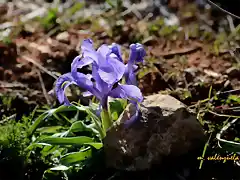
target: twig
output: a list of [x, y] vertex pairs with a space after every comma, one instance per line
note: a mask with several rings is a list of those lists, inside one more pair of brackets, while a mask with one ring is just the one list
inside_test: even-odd
[[240, 92], [240, 89], [236, 89], [227, 91], [219, 92], [218, 91], [217, 95], [222, 94], [235, 93], [236, 93]]
[[235, 28], [232, 17], [229, 15], [227, 15], [227, 18], [231, 32], [234, 32], [235, 30]]
[[185, 48], [178, 50], [173, 50], [169, 52], [156, 53], [153, 51], [150, 53], [156, 56], [161, 56], [165, 58], [169, 58], [175, 55], [182, 55], [194, 52], [201, 48], [202, 47], [198, 45], [196, 46]]
[[59, 78], [58, 77], [54, 75], [54, 74], [49, 71], [44, 67], [35, 61], [31, 58], [26, 56], [21, 56], [23, 59], [27, 61], [32, 63], [40, 69], [55, 79]]
[[14, 114], [10, 116], [5, 118], [6, 119], [1, 120], [0, 123], [0, 124], [4, 124], [5, 123], [11, 119], [15, 118], [16, 116], [16, 114]]
[[230, 12], [222, 8], [216, 4], [214, 3], [210, 0], [207, 1], [212, 5], [216, 7], [225, 13], [226, 13], [231, 16], [235, 18], [240, 19], [240, 17], [234, 14], [233, 14]]
[[51, 103], [48, 96], [44, 83], [41, 75], [41, 73], [37, 68], [37, 74], [38, 72], [39, 79], [42, 89], [44, 96], [49, 106], [50, 104], [51, 106]]
[[[216, 135], [216, 139], [221, 142], [229, 144], [235, 146], [240, 146], [240, 143], [235, 142], [233, 141], [229, 141], [221, 138], [222, 134], [230, 127], [237, 121], [240, 119], [237, 118], [235, 119], [234, 119], [222, 128], [220, 132]], [[218, 144], [220, 148], [221, 147], [222, 148], [220, 144]]]
[[27, 86], [23, 84], [18, 82], [10, 83], [4, 81], [0, 81], [0, 88], [23, 88], [27, 89], [28, 87]]
[[236, 106], [238, 107], [234, 107], [224, 108], [218, 108], [220, 109], [216, 108], [215, 109], [220, 111], [233, 110], [240, 110], [240, 106]]
[[135, 4], [135, 3], [131, 5], [130, 4], [130, 8], [128, 5], [128, 9], [121, 13], [121, 16], [125, 16], [130, 13], [132, 12], [133, 13], [140, 19], [142, 19], [142, 16], [140, 12], [139, 11], [145, 10], [148, 6], [149, 5], [145, 2], [140, 2], [142, 3]]
[[210, 110], [208, 110], [208, 112], [217, 116], [222, 117], [229, 117], [236, 118], [240, 118], [240, 116], [231, 115], [223, 114], [219, 114], [214, 112]]

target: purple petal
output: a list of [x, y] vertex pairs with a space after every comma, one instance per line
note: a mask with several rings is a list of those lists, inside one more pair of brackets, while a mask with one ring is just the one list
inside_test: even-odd
[[99, 60], [99, 66], [104, 63], [105, 63], [108, 56], [110, 55], [111, 51], [111, 49], [106, 45], [104, 44], [100, 46], [97, 51]]
[[121, 49], [120, 45], [116, 44], [117, 43], [113, 43], [111, 44], [113, 45], [109, 46], [112, 51], [112, 53], [114, 53], [118, 58], [122, 63], [123, 61], [123, 60], [121, 56]]
[[88, 57], [82, 58], [82, 60], [80, 56], [76, 56], [78, 57], [74, 58], [73, 62], [71, 64], [71, 72], [73, 77], [76, 78], [77, 74], [77, 69], [80, 68], [81, 68], [90, 64], [93, 63], [94, 60], [92, 58]]
[[99, 74], [98, 69], [99, 69], [97, 65], [95, 64], [94, 63], [92, 67], [92, 71], [93, 79], [95, 80], [94, 84], [94, 88], [96, 88], [100, 93], [101, 91], [101, 95], [100, 99], [101, 101], [101, 98], [111, 90], [112, 86], [110, 83], [110, 85], [106, 83], [106, 82], [102, 80]]
[[121, 80], [125, 72], [125, 64], [124, 66], [123, 62], [119, 61], [120, 60], [116, 57], [109, 57], [108, 60], [109, 64], [111, 64], [112, 68], [113, 66], [114, 72], [115, 73], [117, 80], [116, 78], [116, 82], [120, 80], [120, 78]]
[[91, 39], [85, 39], [82, 43], [81, 48], [82, 54], [83, 52], [83, 57], [88, 57], [92, 59], [98, 63], [97, 60], [98, 62], [98, 56], [96, 50], [94, 49], [93, 42]]
[[80, 87], [90, 92], [95, 96], [98, 98], [100, 98], [100, 94], [101, 94], [99, 90], [94, 87], [94, 83], [92, 82], [90, 78], [92, 76], [88, 74], [89, 75], [86, 75], [82, 73], [77, 72], [74, 77], [73, 77], [76, 84]]
[[93, 95], [91, 92], [87, 91], [86, 91], [82, 93], [83, 97], [88, 97]]
[[136, 62], [142, 62], [145, 60], [143, 59], [146, 55], [146, 51], [144, 49], [143, 45], [139, 43], [136, 44], [137, 48], [136, 46], [137, 50], [137, 55]]
[[100, 67], [102, 68], [98, 70], [99, 75], [102, 80], [106, 83], [110, 85], [115, 83], [117, 79], [116, 75], [112, 69], [112, 67], [106, 66], [104, 67]]
[[135, 72], [138, 68], [138, 66], [137, 65], [133, 65], [133, 71]]
[[117, 82], [123, 77], [125, 70], [125, 66], [122, 62], [118, 60], [117, 56], [113, 56], [107, 55], [106, 60], [108, 60], [104, 63], [101, 63], [99, 66], [98, 73], [102, 80], [108, 84], [110, 84], [112, 85]]
[[99, 92], [102, 92], [103, 91], [102, 84], [104, 83], [102, 79], [100, 77], [98, 73], [98, 68], [97, 64], [93, 64], [92, 67], [92, 74], [94, 81], [95, 79], [94, 86], [95, 88], [99, 90]]
[[129, 73], [127, 78], [126, 79], [126, 84], [131, 85], [135, 85], [136, 86], [137, 85], [137, 81], [135, 73], [133, 71]]
[[134, 64], [137, 57], [137, 53], [136, 44], [131, 44], [130, 47], [130, 54], [128, 62], [129, 66], [131, 65], [132, 66]]
[[136, 105], [136, 111], [134, 115], [130, 117], [130, 119], [126, 121], [125, 122], [124, 124], [126, 128], [127, 128], [133, 124], [136, 120], [138, 120], [140, 113], [140, 111], [137, 104], [133, 103]]
[[72, 69], [81, 68], [90, 64], [94, 62], [95, 61], [91, 58], [89, 57], [81, 58], [80, 56], [78, 56], [75, 58], [74, 59], [72, 63], [71, 66]]
[[136, 62], [143, 62], [143, 59], [146, 54], [146, 53], [143, 47], [140, 43], [135, 43], [137, 44], [131, 44], [130, 47], [130, 52], [129, 63], [134, 64]]
[[66, 73], [68, 74], [65, 74], [59, 77], [57, 80], [55, 88], [57, 98], [61, 104], [64, 103], [64, 105], [70, 105], [70, 103], [66, 96], [65, 95], [65, 91], [68, 86], [72, 84], [75, 84], [71, 75], [71, 73]]
[[139, 88], [133, 85], [121, 85], [119, 82], [118, 86], [109, 93], [109, 97], [110, 96], [114, 98], [117, 98], [128, 99], [134, 102], [141, 102], [143, 101], [143, 97], [141, 92]]

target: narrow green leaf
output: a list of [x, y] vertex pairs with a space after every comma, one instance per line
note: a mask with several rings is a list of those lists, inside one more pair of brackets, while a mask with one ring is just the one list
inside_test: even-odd
[[85, 3], [81, 2], [75, 2], [73, 6], [68, 10], [69, 15], [73, 15], [74, 14], [78, 11], [84, 7]]
[[28, 132], [28, 136], [32, 136], [32, 135], [37, 128], [40, 124], [40, 123], [46, 119], [49, 115], [48, 112], [46, 112], [42, 114], [38, 117], [30, 128]]
[[93, 124], [87, 125], [83, 123], [85, 122], [80, 121], [76, 121], [78, 122], [73, 123], [69, 130], [69, 132], [74, 132], [72, 133], [80, 132], [89, 131], [87, 132], [92, 132], [97, 135], [99, 135], [99, 133], [95, 128], [95, 124]]
[[[96, 128], [98, 131], [100, 135], [100, 136], [102, 140], [105, 136], [105, 133], [102, 128], [101, 125], [101, 123], [99, 122], [101, 122], [99, 118], [88, 108], [85, 109], [85, 110], [90, 117], [92, 119], [96, 126]], [[77, 108], [82, 108], [82, 105], [81, 107], [79, 106], [74, 106]]]
[[208, 145], [209, 147], [210, 138], [211, 140], [212, 133], [211, 133], [206, 143], [205, 144], [202, 154], [201, 158], [202, 158], [199, 165], [199, 169], [201, 169], [204, 161], [203, 158], [204, 160], [206, 152]]
[[52, 171], [65, 171], [69, 169], [69, 167], [62, 165], [58, 165], [60, 166], [57, 166], [49, 169]]
[[99, 149], [103, 147], [103, 143], [84, 143], [85, 145], [89, 145], [95, 148], [95, 149]]
[[79, 152], [77, 152], [69, 153], [65, 155], [60, 159], [60, 163], [63, 165], [69, 166], [71, 165], [78, 164], [82, 161], [87, 159], [87, 158], [91, 157], [92, 153], [91, 149], [89, 148], [85, 148], [87, 149], [82, 150]]
[[84, 111], [87, 109], [83, 106], [79, 107], [75, 106], [66, 106], [62, 105], [57, 108], [53, 109], [51, 109], [45, 112], [38, 117], [30, 128], [28, 134], [28, 136], [31, 136], [34, 132], [39, 126], [47, 117], [51, 116], [55, 113], [70, 111], [74, 111], [78, 110], [80, 111]]
[[55, 133], [59, 130], [64, 128], [61, 126], [51, 126], [49, 127], [44, 127], [37, 129], [38, 132], [43, 133]]
[[45, 143], [53, 145], [84, 145], [82, 144], [87, 143], [94, 142], [92, 138], [85, 136], [81, 136], [79, 137], [48, 137], [43, 139], [38, 142], [41, 143]]
[[70, 128], [69, 131], [72, 132], [78, 132], [87, 131], [91, 131], [91, 129], [86, 126], [88, 125], [85, 125], [82, 121], [78, 121], [74, 123], [73, 123]]

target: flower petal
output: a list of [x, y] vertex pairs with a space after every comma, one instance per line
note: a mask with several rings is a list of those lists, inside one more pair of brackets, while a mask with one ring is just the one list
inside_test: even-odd
[[136, 110], [135, 114], [131, 116], [129, 120], [125, 121], [124, 126], [125, 124], [126, 129], [127, 128], [133, 124], [136, 120], [138, 120], [140, 113], [140, 111], [137, 104], [136, 106]]
[[94, 49], [93, 42], [91, 39], [87, 39], [83, 40], [81, 47], [81, 52], [82, 50], [83, 57], [88, 57], [92, 59], [98, 63], [97, 60], [98, 62], [98, 56], [96, 50]]
[[139, 43], [136, 43], [137, 48], [136, 46], [137, 50], [137, 57], [135, 61], [138, 62], [142, 62], [145, 60], [143, 59], [146, 55], [146, 51], [144, 49], [143, 45]]
[[93, 59], [89, 57], [81, 58], [81, 56], [76, 56], [78, 57], [74, 58], [73, 62], [71, 64], [71, 69], [81, 68], [90, 64], [94, 62], [94, 59]]
[[99, 67], [102, 63], [106, 62], [107, 57], [110, 55], [111, 51], [111, 49], [105, 44], [104, 44], [100, 46], [97, 51], [99, 60]]
[[100, 93], [95, 87], [94, 89], [94, 84], [89, 78], [89, 76], [82, 73], [77, 72], [77, 76], [73, 78], [75, 79], [74, 80], [78, 86], [92, 93], [94, 96], [99, 97]]
[[105, 83], [110, 84], [114, 84], [116, 82], [117, 78], [116, 74], [111, 66], [107, 65], [109, 66], [105, 65], [107, 66], [101, 66], [103, 67], [99, 68], [98, 73], [100, 77]]
[[88, 57], [82, 58], [82, 60], [80, 56], [77, 56], [77, 58], [76, 56], [71, 64], [71, 72], [73, 77], [76, 78], [77, 76], [77, 69], [80, 68], [81, 68], [90, 64], [93, 63], [94, 60], [92, 58]]
[[93, 95], [91, 92], [87, 91], [86, 91], [82, 93], [83, 97], [88, 97]]
[[117, 82], [123, 77], [125, 70], [125, 65], [120, 61], [119, 60], [116, 55], [112, 54], [115, 56], [110, 56], [110, 54], [108, 54], [106, 58], [107, 61], [103, 63], [99, 64], [98, 73], [102, 80], [108, 84], [112, 85]]
[[111, 65], [113, 68], [115, 75], [117, 79], [116, 78], [116, 82], [120, 80], [120, 78], [121, 80], [125, 72], [125, 64], [124, 66], [123, 62], [119, 61], [119, 59], [116, 55], [116, 57], [110, 56], [108, 59], [108, 63], [111, 64]]
[[133, 85], [123, 85], [119, 83], [117, 87], [112, 90], [109, 94], [109, 96], [114, 97], [112, 98], [117, 98], [128, 99], [134, 102], [141, 102], [143, 101], [143, 97], [141, 92], [139, 88]]
[[100, 92], [98, 97], [97, 97], [101, 102], [101, 100], [103, 97], [104, 96], [109, 93], [110, 89], [111, 91], [112, 86], [110, 83], [110, 85], [101, 79], [100, 74], [99, 76], [98, 68], [96, 64], [93, 64], [92, 69], [92, 73], [94, 81], [95, 80], [94, 84], [94, 88], [98, 90]]
[[143, 62], [144, 59], [143, 59], [146, 54], [146, 53], [142, 45], [143, 44], [137, 43], [135, 44], [131, 44], [130, 46], [130, 50], [129, 63], [134, 64], [136, 62]]
[[130, 47], [130, 53], [128, 63], [130, 68], [130, 64], [132, 66], [134, 64], [137, 57], [137, 53], [136, 44], [131, 44]]
[[115, 43], [111, 43], [113, 44], [108, 47], [111, 49], [112, 53], [114, 53], [118, 58], [122, 63], [123, 61], [123, 60], [121, 56], [121, 49], [120, 45], [119, 45]]
[[67, 73], [63, 75], [58, 78], [56, 84], [55, 89], [57, 98], [61, 104], [64, 103], [64, 105], [70, 105], [70, 103], [65, 94], [65, 91], [68, 86], [72, 84], [75, 84], [71, 75], [71, 73]]
[[134, 85], [137, 86], [137, 81], [135, 73], [132, 71], [128, 74], [127, 73], [126, 84], [130, 85]]

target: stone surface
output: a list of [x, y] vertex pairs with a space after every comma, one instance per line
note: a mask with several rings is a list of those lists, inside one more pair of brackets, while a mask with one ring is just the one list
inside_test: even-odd
[[205, 138], [203, 130], [196, 118], [195, 114], [188, 111], [184, 104], [169, 95], [156, 94], [156, 95], [147, 96], [141, 106], [141, 117], [129, 127], [124, 126], [124, 122], [134, 113], [135, 109], [134, 105], [129, 105], [116, 122], [109, 130], [104, 141], [104, 148], [106, 159], [106, 163], [108, 167], [130, 171], [145, 170], [149, 169], [154, 165], [158, 165], [162, 163], [163, 159], [169, 158], [170, 159], [184, 155], [190, 151], [199, 148], [203, 148], [205, 142]]
[[64, 31], [66, 32], [59, 33], [56, 37], [56, 41], [57, 40], [64, 43], [68, 43], [69, 41], [70, 36], [68, 32]]

